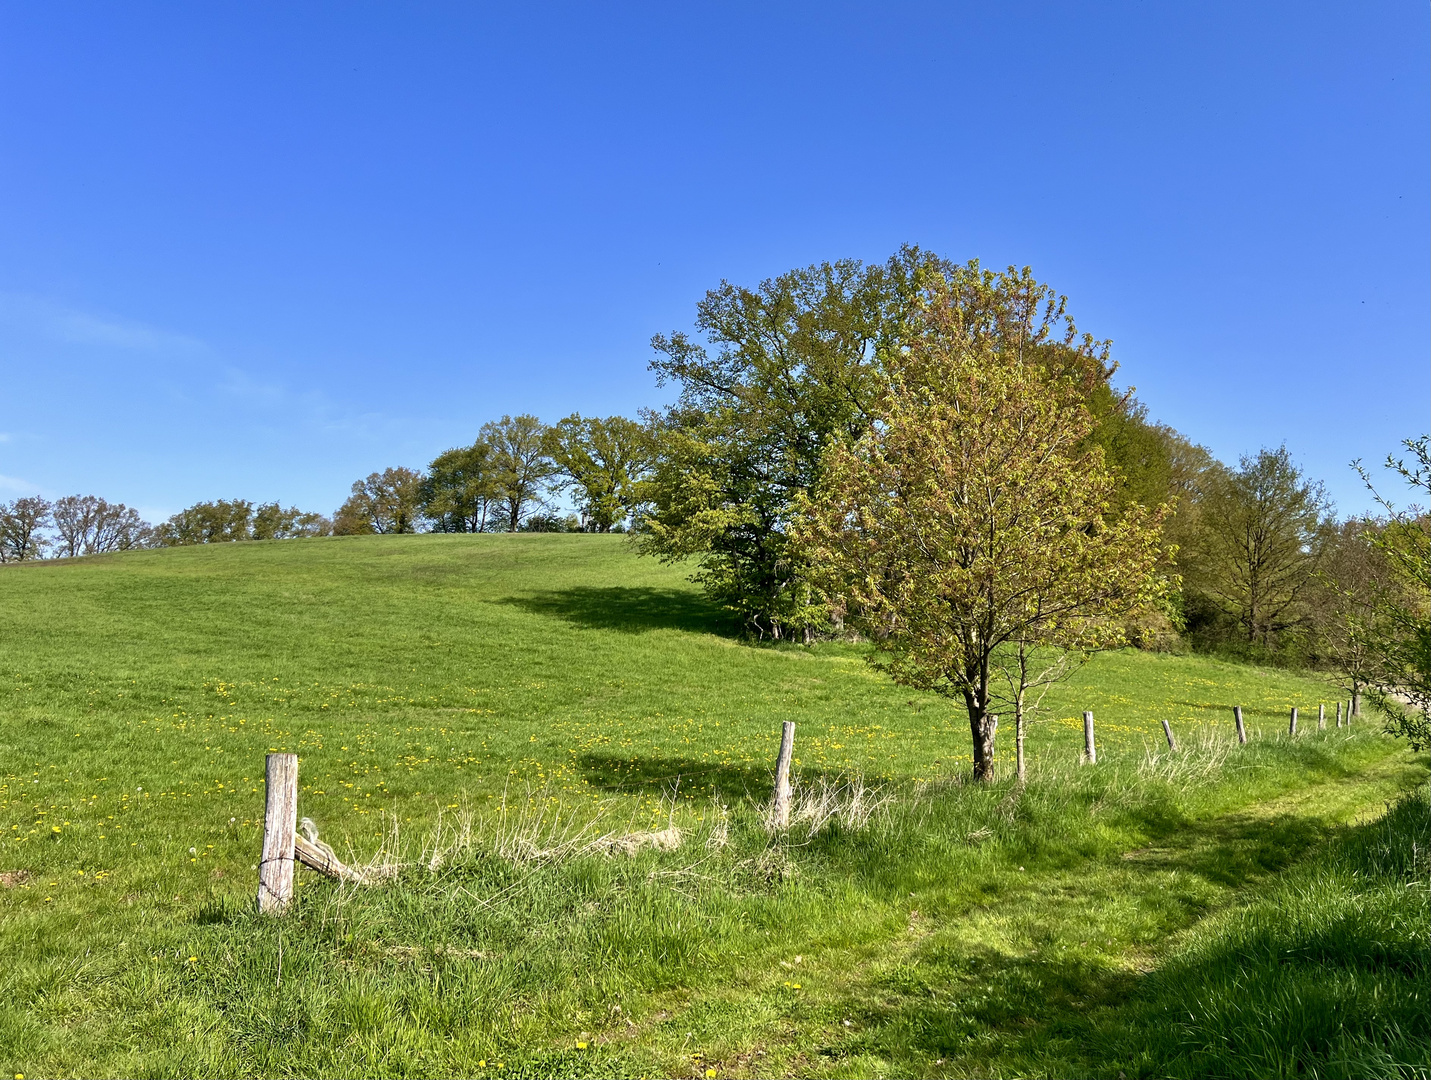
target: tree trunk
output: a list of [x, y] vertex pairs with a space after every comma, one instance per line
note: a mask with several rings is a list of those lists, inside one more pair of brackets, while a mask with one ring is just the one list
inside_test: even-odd
[[993, 729], [989, 716], [980, 708], [970, 707], [970, 719], [974, 761], [973, 778], [977, 781], [988, 781], [993, 779], [994, 744]]
[[1018, 781], [1022, 783], [1026, 781], [1026, 762], [1024, 745], [1025, 733], [1025, 722], [1022, 705], [1021, 695], [1016, 707], [1016, 768]]

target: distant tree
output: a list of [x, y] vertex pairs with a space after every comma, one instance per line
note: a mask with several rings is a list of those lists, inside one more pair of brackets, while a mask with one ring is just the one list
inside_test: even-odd
[[[1394, 586], [1377, 591], [1376, 607], [1381, 617], [1367, 637], [1376, 660], [1369, 695], [1388, 717], [1388, 731], [1407, 739], [1415, 750], [1431, 749], [1431, 513], [1422, 505], [1399, 512], [1389, 501], [1376, 496], [1391, 517], [1385, 528], [1373, 535], [1372, 542], [1385, 557], [1395, 576]], [[1431, 437], [1424, 436], [1404, 442], [1412, 463], [1389, 455], [1386, 466], [1403, 478], [1417, 497], [1431, 497]], [[1358, 462], [1357, 468], [1375, 495], [1375, 487]]]
[[575, 514], [562, 515], [542, 513], [530, 515], [523, 523], [519, 531], [525, 532], [574, 533], [584, 531], [580, 520]]
[[1314, 632], [1314, 656], [1320, 665], [1330, 670], [1351, 696], [1352, 708], [1359, 714], [1361, 693], [1372, 679], [1380, 658], [1374, 643], [1385, 638], [1391, 629], [1386, 607], [1398, 584], [1392, 564], [1377, 541], [1386, 524], [1369, 518], [1352, 518], [1328, 530], [1314, 588], [1310, 592], [1310, 617]]
[[42, 557], [47, 543], [42, 531], [49, 526], [52, 507], [49, 502], [37, 496], [25, 496], [7, 504], [0, 504], [0, 563], [37, 559]]
[[[1123, 642], [1123, 619], [1159, 596], [1160, 524], [1166, 508], [1150, 511], [1135, 502], [1111, 520], [1107, 511], [1119, 483], [1101, 448], [1086, 441], [1094, 426], [1082, 377], [1069, 370], [1055, 371], [1021, 346], [1036, 338], [1042, 312], [1063, 300], [1025, 276], [980, 274], [958, 283], [929, 310], [927, 331], [891, 363], [891, 385], [874, 406], [872, 423], [853, 445], [832, 444], [822, 485], [800, 502], [804, 513], [797, 529], [825, 594], [868, 632], [895, 681], [963, 700], [972, 733], [975, 778], [992, 777], [994, 746], [992, 716], [1003, 685], [1010, 686], [1022, 726], [1025, 693], [1060, 671], [1034, 652], [1077, 655]], [[1075, 346], [1070, 327], [1069, 345], [1098, 360], [1101, 344], [1087, 340]]]
[[523, 414], [515, 417], [504, 415], [501, 420], [484, 424], [479, 431], [479, 439], [491, 447], [490, 456], [496, 488], [497, 499], [501, 503], [507, 531], [517, 531], [528, 514], [542, 510], [544, 506], [541, 496], [548, 480], [554, 475], [555, 467], [546, 451], [546, 428], [535, 416]]
[[1245, 643], [1275, 648], [1279, 634], [1306, 628], [1309, 616], [1308, 601], [1330, 520], [1330, 504], [1321, 485], [1302, 476], [1284, 447], [1241, 458], [1238, 470], [1216, 470], [1207, 478], [1200, 500], [1198, 530], [1184, 558], [1188, 588], [1232, 621]]
[[354, 482], [351, 495], [339, 509], [333, 523], [334, 535], [372, 533], [411, 533], [417, 531], [420, 523], [423, 488], [423, 476], [419, 473], [403, 466], [372, 473], [366, 479]]
[[631, 515], [637, 506], [639, 486], [649, 469], [652, 455], [648, 435], [640, 424], [624, 417], [585, 418], [575, 413], [546, 430], [545, 449], [555, 468], [556, 490], [573, 490], [580, 510], [592, 531], [605, 533]]
[[422, 512], [437, 532], [479, 532], [487, 530], [498, 496], [498, 488], [491, 446], [480, 439], [471, 446], [451, 449], [436, 457], [430, 465], [422, 487]]
[[276, 501], [259, 505], [254, 511], [250, 531], [253, 540], [294, 539], [331, 535], [333, 522], [317, 512], [304, 512], [294, 507], [283, 508]]
[[294, 507], [284, 508], [276, 501], [255, 506], [249, 501], [237, 499], [197, 503], [176, 514], [156, 529], [158, 543], [168, 546], [293, 538], [328, 535], [333, 525], [323, 515], [301, 511]]
[[157, 528], [158, 541], [165, 546], [174, 546], [242, 541], [252, 539], [253, 504], [246, 500], [235, 499], [197, 503], [174, 515]]
[[58, 536], [56, 546], [59, 555], [66, 558], [149, 546], [153, 543], [154, 530], [140, 518], [137, 512], [121, 503], [111, 504], [100, 497], [75, 495], [62, 498], [53, 503], [52, 518]]

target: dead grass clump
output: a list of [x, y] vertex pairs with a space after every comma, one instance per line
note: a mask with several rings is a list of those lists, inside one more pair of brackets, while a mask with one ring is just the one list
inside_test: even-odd
[[[877, 816], [885, 816], [896, 799], [885, 787], [868, 785], [862, 774], [841, 778], [819, 777], [812, 782], [792, 780], [791, 806], [788, 829], [800, 828], [811, 839], [837, 821], [845, 829], [863, 831]], [[765, 810], [764, 821], [767, 832], [774, 834], [783, 830], [775, 818], [773, 806]]]

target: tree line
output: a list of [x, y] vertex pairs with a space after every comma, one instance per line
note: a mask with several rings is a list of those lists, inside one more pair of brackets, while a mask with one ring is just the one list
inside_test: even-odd
[[[152, 546], [370, 533], [628, 530], [642, 554], [695, 565], [694, 579], [756, 637], [803, 641], [851, 631], [866, 632], [902, 679], [964, 697], [979, 745], [981, 717], [1006, 698], [1019, 715], [1027, 695], [1062, 671], [1067, 657], [1126, 642], [1147, 648], [1198, 647], [1261, 661], [1316, 664], [1340, 672], [1353, 696], [1374, 682], [1370, 631], [1405, 572], [1389, 539], [1406, 527], [1391, 515], [1339, 520], [1321, 484], [1303, 474], [1283, 446], [1262, 448], [1230, 466], [1167, 425], [1155, 423], [1130, 389], [1117, 388], [1110, 344], [1078, 329], [1064, 297], [1025, 270], [991, 271], [907, 246], [881, 264], [844, 260], [793, 270], [750, 287], [723, 282], [697, 302], [694, 337], [680, 331], [652, 338], [656, 382], [675, 391], [673, 405], [632, 418], [570, 416], [551, 426], [526, 413], [484, 424], [471, 444], [444, 451], [423, 470], [397, 466], [360, 478], [332, 517], [239, 500], [198, 504], [153, 527], [128, 508], [91, 497], [16, 500], [0, 512], [0, 555], [5, 561]], [[577, 512], [555, 512], [563, 496]]]

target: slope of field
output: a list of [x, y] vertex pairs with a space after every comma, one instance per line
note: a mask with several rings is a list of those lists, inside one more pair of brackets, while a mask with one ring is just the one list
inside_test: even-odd
[[[533, 1074], [810, 1075], [1048, 1073], [1162, 1069], [1184, 1050], [1106, 1038], [1098, 1054], [1080, 1045], [1079, 1022], [1105, 1032], [1156, 1003], [1141, 978], [1209, 916], [1234, 910], [1245, 893], [1374, 815], [1425, 775], [1424, 764], [1370, 729], [1315, 732], [1316, 707], [1336, 692], [1307, 678], [1192, 658], [1123, 653], [1099, 657], [1052, 692], [1030, 735], [1032, 784], [967, 788], [968, 724], [947, 701], [892, 686], [853, 644], [766, 648], [742, 641], [676, 569], [638, 558], [615, 536], [378, 537], [186, 548], [0, 570], [0, 920], [0, 1068], [38, 1074]], [[262, 811], [263, 755], [278, 748], [301, 755], [300, 809], [340, 851], [367, 858], [384, 842], [409, 864], [394, 883], [356, 891], [305, 880], [296, 913], [275, 923], [250, 914]], [[782, 720], [797, 721], [796, 771], [808, 792], [859, 775], [879, 807], [866, 819], [837, 791], [825, 826], [771, 839], [759, 820]], [[686, 838], [675, 851], [592, 848], [589, 838], [675, 824]], [[1097, 715], [1100, 765], [1079, 768], [1082, 709]], [[1234, 748], [1231, 705], [1243, 704], [1253, 743]], [[1178, 756], [1160, 751], [1165, 717], [1183, 744]], [[1307, 733], [1284, 735], [1293, 704]]]

